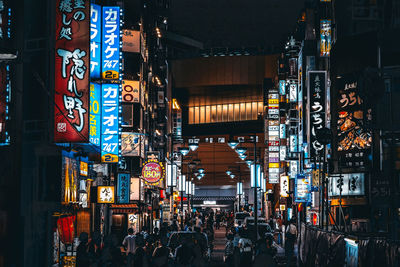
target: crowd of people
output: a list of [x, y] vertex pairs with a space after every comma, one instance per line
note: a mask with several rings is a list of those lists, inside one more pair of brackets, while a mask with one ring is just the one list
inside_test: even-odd
[[[260, 232], [256, 240], [253, 230], [241, 225], [234, 225], [234, 212], [215, 212], [186, 214], [179, 223], [176, 219], [170, 224], [164, 222], [159, 229], [155, 227], [151, 233], [147, 227], [142, 227], [142, 231], [135, 233], [132, 228], [128, 229], [127, 234], [121, 243], [117, 236], [112, 234], [102, 238], [100, 234], [96, 232], [89, 237], [88, 233], [82, 232], [79, 237], [80, 244], [77, 248], [76, 267], [120, 266], [137, 267], [160, 267], [179, 266], [202, 267], [208, 264], [213, 249], [214, 231], [220, 229], [222, 225], [226, 230], [227, 241], [224, 252], [224, 261], [227, 266], [241, 267], [260, 266], [277, 266], [275, 259], [277, 252], [277, 239], [272, 231]], [[293, 255], [293, 250], [297, 234], [297, 230], [293, 220], [285, 227], [285, 252], [288, 259], [286, 266], [290, 266]], [[280, 223], [275, 220], [270, 220], [271, 229], [277, 229]]]

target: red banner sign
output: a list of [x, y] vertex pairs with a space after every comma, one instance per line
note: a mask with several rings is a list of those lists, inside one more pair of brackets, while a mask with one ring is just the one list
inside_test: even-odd
[[89, 44], [90, 36], [90, 0], [56, 0], [56, 31], [55, 54], [55, 77], [54, 142], [88, 142], [89, 128], [88, 122], [89, 114], [89, 88], [90, 54]]

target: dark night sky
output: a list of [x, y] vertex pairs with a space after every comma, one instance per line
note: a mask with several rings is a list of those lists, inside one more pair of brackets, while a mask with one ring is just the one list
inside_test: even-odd
[[286, 40], [289, 35], [294, 29], [305, 0], [172, 0], [170, 12], [169, 26], [172, 31], [186, 36], [191, 37], [204, 43], [205, 48], [216, 47], [251, 47], [260, 46], [279, 45]]

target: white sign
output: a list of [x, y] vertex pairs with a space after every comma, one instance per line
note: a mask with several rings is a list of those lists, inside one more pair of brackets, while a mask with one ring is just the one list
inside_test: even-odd
[[130, 191], [130, 200], [140, 200], [140, 178], [131, 178]]
[[[342, 187], [342, 191], [341, 195], [344, 196], [348, 196], [365, 195], [365, 174], [363, 173], [351, 173], [349, 174], [342, 174], [343, 183]], [[340, 196], [340, 189], [339, 184], [340, 186], [339, 180], [340, 178], [338, 174], [337, 176], [333, 177], [329, 177], [329, 190], [328, 195], [331, 196]]]
[[280, 124], [279, 131], [279, 135], [281, 139], [287, 138], [286, 137], [286, 125], [284, 124]]
[[287, 176], [281, 176], [280, 179], [280, 196], [283, 197], [289, 197], [289, 193], [288, 195], [289, 189], [289, 177]]
[[216, 201], [203, 201], [203, 205], [216, 205]]
[[280, 161], [285, 161], [287, 152], [287, 150], [286, 146], [280, 146], [280, 154], [279, 152], [280, 156]]
[[289, 101], [292, 102], [297, 102], [297, 84], [293, 83], [292, 82], [289, 86]]
[[298, 162], [296, 161], [290, 161], [290, 178], [295, 178], [298, 172]]

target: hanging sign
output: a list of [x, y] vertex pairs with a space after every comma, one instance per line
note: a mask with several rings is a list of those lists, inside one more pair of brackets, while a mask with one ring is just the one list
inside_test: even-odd
[[118, 176], [118, 185], [117, 183], [118, 188], [117, 199], [118, 203], [124, 204], [129, 203], [130, 197], [130, 192], [129, 192], [131, 180], [130, 175], [129, 173], [119, 173]]
[[103, 41], [102, 54], [102, 79], [119, 79], [120, 71], [120, 58], [121, 60], [120, 49], [121, 44], [120, 35], [120, 7], [116, 6], [104, 6], [103, 9], [103, 20], [102, 37]]
[[329, 19], [324, 19], [320, 21], [320, 56], [323, 57], [329, 57], [331, 48], [331, 20]]
[[295, 202], [307, 202], [305, 203], [311, 202], [311, 186], [310, 175], [297, 174], [295, 180]]
[[102, 95], [101, 88], [101, 84], [91, 83], [90, 86], [90, 106], [89, 129], [89, 139], [90, 143], [98, 147], [100, 147], [101, 132], [101, 93]]
[[151, 185], [157, 185], [161, 182], [165, 175], [165, 170], [163, 164], [156, 159], [151, 159], [149, 158], [144, 164], [142, 170], [142, 177], [145, 181], [146, 184]]
[[55, 88], [54, 101], [55, 105], [54, 110], [54, 141], [59, 143], [72, 142], [78, 142], [85, 143], [89, 141], [89, 84], [90, 50], [89, 46], [90, 38], [90, 28], [89, 24], [90, 16], [90, 0], [84, 0], [72, 2], [65, 0], [56, 0], [55, 51]]
[[139, 81], [123, 80], [122, 83], [122, 102], [133, 103], [140, 103], [140, 90], [139, 85], [140, 85]]
[[289, 193], [288, 195], [289, 189], [289, 176], [281, 176], [280, 179], [280, 196], [283, 197], [289, 197]]
[[91, 20], [90, 27], [90, 78], [95, 79], [99, 79], [101, 71], [101, 33], [101, 17], [102, 13], [101, 10], [101, 6], [95, 4], [91, 4], [90, 15]]
[[114, 186], [98, 186], [98, 192], [97, 203], [114, 203]]

